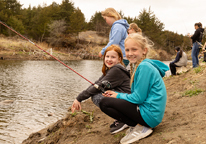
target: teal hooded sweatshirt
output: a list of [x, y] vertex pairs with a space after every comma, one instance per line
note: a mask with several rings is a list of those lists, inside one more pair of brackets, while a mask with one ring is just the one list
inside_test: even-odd
[[169, 68], [169, 67], [163, 63], [157, 60], [154, 60], [146, 59], [141, 62], [137, 68], [135, 73], [134, 80], [131, 87], [131, 94], [122, 93], [118, 93], [117, 98], [126, 100], [139, 106], [140, 113], [145, 122], [151, 127], [153, 128], [157, 126], [162, 120], [165, 112], [167, 96], [166, 89], [164, 82], [162, 78], [163, 77], [165, 76], [165, 72], [170, 69]]

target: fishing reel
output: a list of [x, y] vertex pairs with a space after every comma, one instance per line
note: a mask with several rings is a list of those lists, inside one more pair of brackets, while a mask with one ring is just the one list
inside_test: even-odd
[[101, 85], [94, 84], [94, 87], [101, 91], [103, 94], [106, 90], [111, 89], [111, 83], [109, 81], [105, 80], [103, 81], [102, 81]]

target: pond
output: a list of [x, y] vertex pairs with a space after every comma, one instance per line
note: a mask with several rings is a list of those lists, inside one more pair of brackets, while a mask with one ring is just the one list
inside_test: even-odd
[[[0, 102], [7, 100], [11, 100], [11, 103], [0, 104], [0, 143], [3, 144], [19, 144], [25, 139], [32, 133], [42, 129], [50, 124], [55, 122], [63, 117], [67, 111], [68, 107], [70, 107], [73, 101], [79, 93], [91, 84], [85, 80], [69, 69], [56, 61], [0, 61], [0, 69], [1, 73], [0, 78], [1, 82], [0, 91]], [[85, 77], [92, 82], [93, 82], [102, 75], [101, 74], [102, 61], [86, 60], [80, 61], [64, 61], [64, 63]], [[48, 114], [52, 114], [54, 116], [48, 116]]]

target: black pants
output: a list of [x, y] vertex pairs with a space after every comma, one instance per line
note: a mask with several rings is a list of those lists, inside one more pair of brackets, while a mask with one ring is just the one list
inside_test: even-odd
[[109, 116], [126, 124], [133, 127], [137, 125], [138, 124], [148, 127], [149, 127], [146, 122], [145, 122], [141, 116], [138, 105], [131, 103], [125, 100], [115, 98], [105, 97], [101, 100], [100, 104], [100, 108], [102, 112], [103, 112]]
[[169, 64], [170, 70], [172, 75], [176, 75], [176, 67], [180, 67], [172, 63]]

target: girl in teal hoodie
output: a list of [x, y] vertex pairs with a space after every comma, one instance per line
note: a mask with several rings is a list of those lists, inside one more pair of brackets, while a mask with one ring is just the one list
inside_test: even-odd
[[153, 132], [152, 128], [156, 127], [162, 120], [164, 115], [166, 104], [167, 95], [165, 85], [162, 77], [164, 77], [166, 71], [169, 70], [169, 67], [163, 63], [157, 60], [151, 60], [146, 58], [148, 51], [152, 46], [151, 42], [145, 37], [137, 33], [133, 33], [128, 36], [125, 41], [125, 50], [127, 59], [130, 61], [131, 67], [130, 74], [131, 72], [131, 84], [130, 82], [131, 90], [131, 94], [123, 93], [119, 93], [112, 91], [108, 91], [104, 93], [105, 97], [101, 100], [100, 105], [101, 110], [108, 115], [113, 118], [121, 121], [131, 127], [126, 133], [127, 135], [119, 141], [123, 144], [131, 143], [147, 136]]

